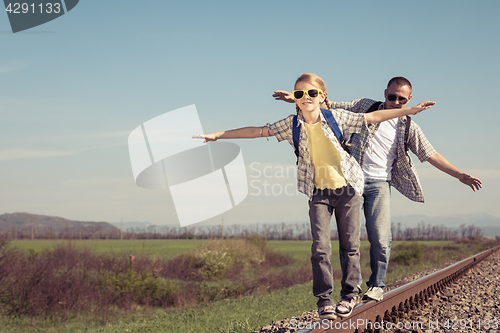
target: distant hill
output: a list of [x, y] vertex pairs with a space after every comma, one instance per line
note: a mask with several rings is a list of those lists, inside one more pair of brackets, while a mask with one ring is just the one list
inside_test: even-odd
[[119, 229], [107, 222], [87, 222], [70, 220], [59, 217], [40, 215], [19, 212], [0, 215], [0, 231], [6, 231], [19, 228], [23, 229], [26, 228], [31, 228], [32, 224], [35, 229], [48, 229], [50, 228], [55, 232], [67, 231], [69, 229], [87, 230], [92, 229], [99, 228], [101, 232], [119, 232]]

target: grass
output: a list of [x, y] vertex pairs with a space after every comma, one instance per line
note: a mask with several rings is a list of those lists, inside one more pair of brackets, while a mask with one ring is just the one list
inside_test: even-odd
[[[173, 309], [149, 308], [138, 306], [133, 313], [125, 313], [105, 323], [96, 318], [81, 316], [67, 320], [62, 324], [52, 325], [43, 320], [30, 320], [26, 318], [12, 319], [0, 314], [0, 332], [24, 333], [39, 332], [57, 333], [62, 332], [101, 332], [105, 333], [126, 332], [240, 332], [247, 333], [274, 322], [297, 315], [315, 308], [316, 299], [312, 296], [312, 283], [308, 282], [263, 295], [244, 296], [181, 309]], [[461, 259], [486, 249], [485, 245], [473, 243], [458, 244], [450, 241], [434, 241], [430, 242], [418, 242], [426, 247], [421, 261], [412, 265], [391, 265], [385, 283], [392, 282], [402, 277], [448, 261]], [[308, 260], [310, 251], [310, 241], [272, 241], [267, 244], [299, 261]], [[122, 248], [132, 252], [144, 249], [162, 248], [161, 242], [176, 242], [174, 241], [155, 241], [146, 241], [142, 246], [143, 241], [128, 241], [128, 247], [120, 247], [116, 245], [118, 241], [99, 241], [101, 250], [107, 248]], [[368, 256], [368, 242], [362, 242], [362, 257], [363, 276], [366, 281], [369, 273]], [[408, 242], [394, 242], [391, 256], [395, 257], [407, 248]], [[332, 241], [332, 266], [339, 269], [338, 258], [338, 243]], [[340, 285], [338, 278], [335, 282], [334, 300], [338, 301]], [[199, 241], [181, 241], [184, 251], [187, 247], [183, 242], [191, 243], [192, 248], [199, 246]], [[103, 243], [113, 243], [112, 247]]]
[[[97, 253], [122, 254], [136, 255], [141, 254], [161, 257], [168, 260], [180, 254], [188, 253], [207, 242], [206, 240], [180, 240], [175, 239], [171, 240], [85, 240], [81, 241], [77, 240], [70, 241], [75, 246], [88, 248]], [[310, 255], [311, 241], [268, 241], [268, 245], [276, 249], [282, 253], [290, 255], [294, 260], [309, 260]], [[69, 241], [65, 240], [14, 240], [10, 242], [10, 246], [26, 251], [33, 249], [38, 252], [45, 249], [52, 249], [61, 244], [67, 244]], [[340, 267], [337, 250], [338, 248], [338, 241], [332, 241], [332, 265], [335, 267]], [[423, 242], [428, 246], [443, 246], [454, 243], [453, 241], [427, 241]], [[361, 241], [361, 250], [369, 248], [369, 241]], [[393, 241], [393, 247], [406, 242], [400, 241]]]
[[[210, 333], [249, 332], [259, 329], [267, 323], [296, 315], [314, 308], [316, 300], [312, 295], [312, 283], [307, 283], [280, 290], [269, 295], [257, 296], [249, 296], [221, 301], [211, 304], [190, 309], [177, 309], [166, 311], [159, 309], [151, 310], [142, 312], [138, 311], [135, 316], [126, 316], [103, 325], [91, 318], [80, 318], [76, 320], [71, 320], [62, 325], [51, 327], [44, 327], [43, 322], [35, 323], [35, 327], [30, 327], [28, 320], [0, 320], [0, 324], [6, 329], [2, 332], [17, 333], [31, 333], [36, 332], [59, 333], [66, 332], [85, 333], [100, 332], [104, 333], [133, 332], [183, 332]], [[340, 288], [337, 281], [335, 288]]]
[[87, 248], [96, 253], [135, 255], [142, 255], [154, 257], [160, 257], [165, 260], [171, 259], [180, 254], [188, 253], [207, 242], [204, 240], [179, 240], [176, 239], [172, 240], [81, 240], [83, 241], [75, 240], [71, 241], [63, 240], [16, 240], [10, 241], [10, 246], [15, 247], [26, 252], [32, 249], [38, 252], [47, 249], [52, 249], [62, 244], [67, 244], [69, 241], [73, 246]]
[[[160, 332], [189, 332], [212, 333], [249, 332], [260, 329], [263, 323], [269, 323], [291, 317], [315, 307], [315, 300], [312, 296], [312, 283], [306, 283], [278, 291], [270, 295], [244, 297], [240, 299], [232, 299], [197, 309], [181, 311], [175, 313], [156, 315], [152, 322], [144, 320], [132, 323], [129, 327], [129, 332], [146, 332], [152, 324]], [[122, 332], [123, 325], [109, 325], [109, 330], [101, 332]]]
[[[170, 261], [153, 261], [147, 256], [137, 256], [130, 260], [125, 255], [95, 253], [87, 247], [83, 249], [72, 242], [37, 251], [32, 248], [22, 251], [9, 245], [0, 248], [0, 305], [2, 327], [12, 331], [15, 326], [21, 331], [67, 331], [70, 325], [73, 332], [80, 327], [99, 326], [99, 321], [110, 322], [121, 322], [119, 318], [126, 318], [127, 323], [136, 325], [136, 321], [130, 321], [129, 314], [133, 318], [152, 319], [154, 314], [167, 311], [183, 316], [196, 308], [196, 312], [206, 312], [206, 305], [223, 304], [214, 301], [228, 296], [239, 299], [249, 295], [263, 295], [270, 291], [293, 286], [311, 279], [311, 273], [307, 266], [295, 267], [291, 258], [268, 246], [266, 242], [256, 238], [235, 240], [213, 241], [186, 254], [181, 255]], [[178, 309], [183, 307], [187, 312]]]

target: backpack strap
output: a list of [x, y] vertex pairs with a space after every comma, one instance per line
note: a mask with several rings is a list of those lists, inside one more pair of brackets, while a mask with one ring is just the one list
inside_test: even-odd
[[408, 147], [409, 135], [409, 131], [411, 123], [411, 117], [407, 115], [406, 118], [406, 124], [405, 133], [404, 142], [405, 152], [408, 152], [409, 148]]
[[370, 113], [378, 110], [380, 105], [384, 102], [380, 101], [379, 101], [374, 103], [370, 106], [370, 108], [364, 113]]
[[344, 139], [341, 131], [331, 111], [326, 109], [321, 109], [321, 111], [327, 122], [330, 127], [334, 133], [342, 147], [349, 153], [346, 143]]
[[293, 137], [293, 143], [295, 151], [295, 154], [297, 158], [297, 163], [298, 165], [299, 149], [298, 150], [299, 145], [300, 127], [299, 125], [298, 127], [298, 117], [296, 114], [293, 119], [292, 131]]

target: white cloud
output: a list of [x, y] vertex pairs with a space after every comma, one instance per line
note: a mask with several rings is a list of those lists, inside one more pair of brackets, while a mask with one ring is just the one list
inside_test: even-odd
[[81, 149], [89, 150], [98, 149], [103, 149], [113, 147], [122, 146], [126, 146], [127, 144], [126, 140], [125, 142], [123, 142], [111, 144], [100, 145], [87, 147]]
[[77, 153], [74, 151], [49, 151], [43, 150], [21, 149], [10, 149], [6, 150], [0, 150], [0, 161], [26, 159], [41, 158], [48, 157], [63, 156], [74, 155]]
[[130, 130], [128, 131], [118, 131], [110, 132], [98, 133], [94, 135], [94, 137], [99, 138], [123, 138], [126, 145], [126, 141], [131, 132]]
[[26, 67], [18, 64], [10, 64], [8, 65], [4, 65], [0, 66], [0, 73], [4, 73], [7, 72], [20, 70], [25, 68]]

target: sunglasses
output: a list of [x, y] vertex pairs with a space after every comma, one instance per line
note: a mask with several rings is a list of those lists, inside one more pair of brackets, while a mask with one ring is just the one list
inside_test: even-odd
[[392, 102], [397, 100], [402, 104], [406, 104], [408, 100], [407, 98], [400, 96], [398, 96], [394, 94], [388, 94], [387, 97], [388, 100]]
[[324, 92], [322, 90], [318, 89], [311, 89], [307, 90], [294, 90], [293, 93], [295, 99], [298, 100], [302, 99], [305, 95], [306, 94], [311, 98], [315, 98], [319, 96], [319, 94], [324, 94]]

